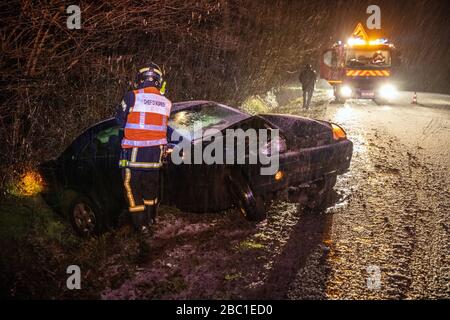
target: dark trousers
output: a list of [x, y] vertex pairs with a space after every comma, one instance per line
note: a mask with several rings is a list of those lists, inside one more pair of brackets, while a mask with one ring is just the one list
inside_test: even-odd
[[129, 206], [129, 210], [134, 228], [139, 229], [143, 226], [150, 224], [156, 219], [157, 209], [160, 199], [160, 173], [159, 169], [145, 170], [127, 168], [123, 168], [122, 173], [126, 196]]
[[309, 108], [309, 107], [314, 90], [314, 86], [302, 86], [303, 98], [303, 108]]

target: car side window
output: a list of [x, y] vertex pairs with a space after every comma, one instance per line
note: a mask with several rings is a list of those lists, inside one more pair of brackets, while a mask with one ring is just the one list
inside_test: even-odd
[[94, 141], [95, 146], [97, 154], [95, 155], [98, 157], [109, 157], [113, 156], [120, 150], [119, 145], [120, 147], [120, 130], [119, 126], [115, 126], [101, 131], [95, 136]]
[[80, 154], [80, 159], [85, 159], [104, 158], [116, 156], [120, 151], [120, 139], [122, 133], [122, 129], [118, 126], [114, 126], [100, 131], [94, 135], [91, 139], [86, 145]]

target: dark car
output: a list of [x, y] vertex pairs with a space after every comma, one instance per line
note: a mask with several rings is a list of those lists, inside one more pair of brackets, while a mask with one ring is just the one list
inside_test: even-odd
[[[262, 164], [207, 164], [173, 164], [171, 157], [167, 157], [162, 170], [162, 203], [175, 206], [181, 210], [189, 212], [218, 212], [236, 206], [248, 220], [259, 221], [266, 217], [265, 207], [271, 200], [288, 199], [301, 202], [306, 200], [318, 206], [335, 185], [337, 175], [349, 169], [353, 145], [347, 138], [343, 129], [334, 124], [291, 115], [265, 114], [252, 116], [230, 107], [210, 101], [177, 102], [173, 105], [168, 128], [169, 146], [174, 147], [180, 142], [169, 140], [173, 132], [181, 132], [192, 148], [199, 143], [206, 147], [213, 140], [186, 135], [201, 120], [202, 130], [213, 128], [227, 136], [227, 129], [279, 129], [279, 137], [276, 145], [279, 153], [279, 167], [276, 173], [269, 175], [261, 175]], [[111, 118], [93, 126], [80, 135], [58, 158], [41, 164], [40, 170], [48, 185], [44, 195], [47, 202], [69, 218], [76, 231], [83, 235], [98, 233], [116, 224], [122, 213], [127, 211], [120, 169], [118, 165], [123, 131]], [[261, 148], [266, 152], [271, 152], [269, 142]], [[249, 149], [245, 148], [247, 158]]]

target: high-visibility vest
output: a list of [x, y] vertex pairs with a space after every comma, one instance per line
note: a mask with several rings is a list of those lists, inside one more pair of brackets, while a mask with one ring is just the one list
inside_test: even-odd
[[166, 133], [167, 135], [167, 126], [172, 104], [166, 97], [162, 96], [157, 88], [150, 87], [133, 91], [135, 95], [135, 101], [134, 106], [130, 108], [124, 132], [124, 137], [122, 141], [122, 148], [143, 147], [155, 146], [167, 144]]

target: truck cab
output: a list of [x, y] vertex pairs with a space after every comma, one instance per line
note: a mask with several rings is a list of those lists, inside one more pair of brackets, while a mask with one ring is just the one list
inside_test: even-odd
[[[324, 51], [321, 62], [320, 75], [332, 85], [334, 90], [334, 95], [337, 101], [343, 102], [347, 99], [353, 98], [358, 99], [371, 99], [383, 101], [389, 101], [389, 99], [394, 97], [396, 89], [392, 83], [392, 77], [393, 65], [398, 64], [396, 58], [395, 47], [385, 39], [381, 38], [370, 40], [365, 32], [361, 35], [360, 31], [355, 35], [356, 30], [354, 34], [345, 44], [340, 41], [335, 44], [329, 49]], [[362, 28], [360, 23], [355, 30]]]

